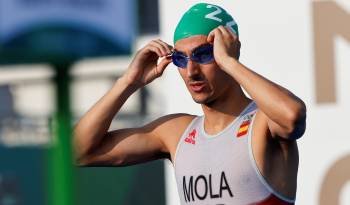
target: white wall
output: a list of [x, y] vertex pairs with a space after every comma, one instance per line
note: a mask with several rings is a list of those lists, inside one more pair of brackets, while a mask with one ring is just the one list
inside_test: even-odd
[[[338, 159], [350, 154], [350, 135], [344, 131], [348, 125], [346, 115], [350, 114], [350, 94], [349, 90], [350, 74], [350, 51], [349, 42], [340, 37], [335, 39], [337, 102], [326, 104], [318, 104], [315, 99], [316, 93], [315, 89], [314, 64], [312, 1], [300, 0], [281, 1], [277, 0], [256, 1], [250, 0], [224, 0], [220, 1], [205, 1], [220, 5], [232, 14], [239, 25], [240, 37], [242, 43], [241, 62], [252, 69], [273, 81], [287, 88], [305, 101], [308, 109], [307, 130], [303, 138], [299, 140], [300, 158], [297, 199], [297, 204], [322, 204], [319, 202], [321, 185], [329, 168]], [[176, 67], [172, 65], [166, 70], [164, 78], [165, 92], [167, 103], [166, 113], [183, 112], [201, 114], [201, 108], [193, 102], [177, 72]], [[184, 12], [191, 6], [199, 1], [176, 1], [160, 0], [161, 38], [171, 44], [173, 33], [177, 23]], [[171, 167], [167, 166], [168, 192], [168, 205], [179, 204], [173, 175]], [[342, 191], [340, 204], [350, 204], [350, 187], [349, 183]], [[337, 3], [350, 14], [350, 0], [338, 0]], [[349, 26], [349, 22], [343, 22], [344, 26]], [[350, 170], [342, 170], [349, 173]]]

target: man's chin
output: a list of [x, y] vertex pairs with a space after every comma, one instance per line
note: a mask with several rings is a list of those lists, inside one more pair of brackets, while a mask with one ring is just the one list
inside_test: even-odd
[[208, 97], [200, 96], [192, 96], [192, 98], [194, 101], [195, 102], [199, 104], [207, 104], [211, 102], [211, 101]]
[[200, 104], [205, 104], [205, 101], [201, 100], [193, 99], [195, 103]]
[[212, 102], [213, 101], [214, 93], [212, 92], [202, 92], [200, 93], [190, 92], [192, 98], [194, 102], [195, 102], [199, 104], [207, 104]]

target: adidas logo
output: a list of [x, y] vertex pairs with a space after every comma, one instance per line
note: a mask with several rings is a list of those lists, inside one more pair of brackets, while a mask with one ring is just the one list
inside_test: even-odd
[[188, 137], [185, 138], [185, 142], [190, 143], [194, 145], [195, 143], [195, 138], [197, 133], [196, 129], [194, 129], [189, 133]]

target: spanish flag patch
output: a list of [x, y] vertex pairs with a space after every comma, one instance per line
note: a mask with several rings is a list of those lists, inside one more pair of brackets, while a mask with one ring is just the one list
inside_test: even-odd
[[246, 116], [240, 126], [237, 133], [236, 137], [238, 138], [243, 136], [247, 134], [248, 132], [249, 127], [253, 116], [253, 114]]

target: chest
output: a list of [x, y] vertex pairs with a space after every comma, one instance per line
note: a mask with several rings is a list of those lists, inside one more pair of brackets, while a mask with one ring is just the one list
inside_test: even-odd
[[175, 157], [175, 170], [177, 175], [186, 176], [204, 176], [208, 184], [218, 181], [218, 184], [223, 181], [222, 176], [224, 174], [226, 179], [229, 179], [232, 183], [239, 184], [244, 184], [251, 179], [251, 176], [255, 174], [251, 164], [251, 158], [249, 152], [248, 135], [237, 136], [238, 128], [234, 127], [229, 129], [219, 135], [212, 138], [205, 137], [202, 133], [194, 128], [191, 132], [189, 132], [186, 138], [182, 138]]
[[203, 135], [194, 128], [187, 133], [187, 136], [182, 138], [177, 150], [175, 160], [175, 173], [178, 187], [182, 200], [190, 202], [194, 202], [202, 200], [222, 202], [228, 200], [231, 204], [232, 200], [245, 201], [249, 199], [249, 195], [253, 192], [255, 198], [262, 198], [268, 193], [259, 180], [255, 169], [254, 169], [248, 132], [244, 134], [239, 134], [239, 126], [228, 130], [213, 138], [208, 138]]

